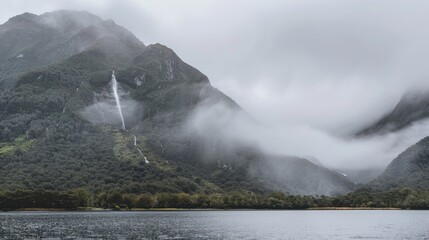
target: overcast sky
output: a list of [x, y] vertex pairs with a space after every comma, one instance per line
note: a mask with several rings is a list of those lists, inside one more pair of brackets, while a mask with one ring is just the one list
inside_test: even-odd
[[247, 0], [186, 0], [182, 1], [142, 0], [87, 0], [69, 1], [47, 0], [0, 0], [0, 23], [11, 17], [24, 12], [31, 12], [37, 14], [60, 9], [86, 10], [107, 19], [111, 19], [130, 30], [146, 44], [161, 43], [173, 49], [182, 59], [208, 76], [212, 84], [234, 99], [260, 121], [280, 126], [296, 126], [316, 129], [331, 135], [342, 135], [350, 133], [376, 120], [393, 108], [404, 91], [410, 87], [425, 86], [429, 72], [429, 32], [426, 27], [429, 20], [429, 1], [362, 0], [312, 1], [290, 0], [253, 1]]

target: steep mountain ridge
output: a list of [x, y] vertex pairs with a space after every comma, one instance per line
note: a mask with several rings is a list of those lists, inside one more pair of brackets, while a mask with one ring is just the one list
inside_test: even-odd
[[429, 189], [429, 137], [426, 137], [421, 140], [407, 149], [396, 157], [387, 167], [381, 176], [368, 184], [373, 188], [380, 190], [387, 190], [400, 187], [411, 187], [416, 188]]
[[116, 61], [119, 63], [129, 58], [130, 54], [137, 54], [139, 49], [144, 45], [134, 35], [124, 28], [117, 25], [111, 20], [105, 21], [98, 17], [89, 13], [64, 10], [38, 15], [27, 13], [11, 18], [4, 24], [0, 26], [0, 70], [0, 91], [11, 88], [13, 85], [22, 74], [33, 69], [46, 66], [63, 60], [74, 55], [93, 48], [109, 48], [116, 49], [115, 54], [127, 55]]
[[[51, 189], [64, 190], [82, 187], [94, 192], [114, 191], [134, 193], [151, 192], [206, 192], [239, 191], [262, 192], [279, 190], [303, 194], [340, 194], [354, 190], [354, 185], [333, 172], [313, 164], [306, 160], [289, 157], [272, 157], [251, 144], [239, 142], [229, 142], [213, 136], [195, 134], [192, 129], [184, 127], [196, 111], [219, 105], [223, 106], [234, 114], [244, 112], [234, 101], [210, 85], [208, 78], [196, 69], [185, 63], [170, 49], [159, 44], [145, 46], [132, 33], [110, 21], [104, 21], [91, 15], [81, 24], [79, 15], [87, 13], [77, 12], [73, 18], [74, 11], [46, 13], [39, 16], [27, 14], [12, 19], [0, 27], [0, 38], [18, 39], [25, 29], [34, 27], [34, 33], [27, 36], [32, 43], [24, 41], [13, 51], [7, 52], [8, 56], [1, 65], [0, 84], [9, 88], [0, 94], [0, 188], [11, 189]], [[129, 113], [125, 112], [126, 131], [120, 130], [120, 125], [111, 114], [117, 114], [111, 91], [111, 70], [115, 70], [119, 94], [122, 99], [124, 110], [131, 109]], [[39, 19], [47, 16], [65, 19], [56, 29], [44, 23], [39, 26]], [[27, 64], [14, 68], [11, 62], [27, 59], [25, 54], [33, 52]], [[274, 176], [268, 174], [278, 160], [283, 170]], [[2, 52], [10, 51], [3, 44], [13, 44], [9, 41], [0, 41]], [[149, 164], [140, 156], [137, 146], [149, 160]], [[114, 119], [110, 122], [97, 121], [104, 114], [105, 119]], [[25, 56], [12, 58], [20, 51]], [[73, 34], [63, 28], [73, 28]], [[49, 38], [45, 38], [48, 32], [54, 34]], [[52, 54], [51, 49], [59, 50]]]
[[414, 90], [405, 93], [392, 111], [383, 117], [377, 122], [358, 133], [358, 135], [362, 136], [374, 134], [380, 134], [392, 132], [400, 130], [409, 126], [421, 120], [425, 119], [429, 117], [429, 91], [425, 90]]

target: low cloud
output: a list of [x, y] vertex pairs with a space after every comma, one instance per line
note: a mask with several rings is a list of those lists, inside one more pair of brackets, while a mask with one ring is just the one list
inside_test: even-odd
[[220, 103], [208, 106], [204, 104], [197, 108], [188, 121], [187, 128], [202, 136], [213, 141], [220, 140], [231, 143], [254, 144], [269, 153], [296, 156], [306, 158], [315, 158], [328, 168], [343, 169], [354, 169], [383, 168], [394, 159], [397, 155], [416, 142], [426, 136], [429, 131], [429, 120], [418, 122], [407, 128], [397, 132], [381, 135], [376, 135], [363, 138], [345, 138], [333, 135], [306, 125], [299, 124], [277, 125], [269, 125], [254, 121], [244, 112], [232, 109], [226, 105]]
[[[121, 129], [122, 123], [115, 100], [114, 99], [95, 103], [87, 107], [80, 111], [80, 115], [85, 119], [90, 122], [94, 124], [106, 124], [115, 126]], [[122, 111], [126, 127], [128, 128], [132, 126], [137, 123], [140, 119], [142, 115], [142, 107], [140, 103], [136, 101], [132, 100], [121, 100]]]

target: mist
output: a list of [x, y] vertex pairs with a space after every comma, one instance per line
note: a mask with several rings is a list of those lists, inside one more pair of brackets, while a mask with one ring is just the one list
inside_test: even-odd
[[[79, 113], [81, 117], [94, 124], [105, 124], [112, 125], [116, 127], [121, 128], [122, 122], [115, 102], [111, 100], [107, 101], [97, 102], [81, 110]], [[142, 115], [142, 106], [137, 101], [131, 100], [121, 100], [121, 106], [126, 128], [129, 128], [135, 124], [139, 121]]]
[[[173, 49], [182, 59], [208, 76], [212, 84], [237, 102], [255, 121], [250, 121], [244, 114], [235, 112], [222, 105], [199, 107], [189, 119], [187, 127], [198, 133], [208, 132], [221, 139], [256, 143], [266, 151], [282, 154], [313, 157], [332, 168], [351, 167], [355, 168], [385, 167], [395, 156], [427, 134], [427, 121], [419, 122], [399, 132], [362, 138], [352, 138], [353, 134], [370, 125], [392, 110], [405, 92], [412, 88], [429, 89], [428, 80], [429, 34], [424, 23], [429, 21], [428, 9], [429, 3], [425, 1], [369, 0], [343, 1], [339, 0], [319, 1], [219, 1], [137, 1], [133, 0], [117, 1], [58, 1], [50, 0], [31, 2], [1, 0], [0, 21], [5, 22], [7, 18], [27, 11], [38, 14], [59, 9], [85, 10], [100, 16], [104, 19], [111, 19], [135, 33], [140, 40], [146, 44], [159, 42]], [[90, 119], [115, 119], [111, 117], [92, 116], [100, 109], [108, 113], [110, 105], [102, 102], [83, 112]]]
[[[79, 115], [86, 120], [94, 124], [108, 124], [123, 129], [121, 116], [118, 109], [118, 104], [116, 101], [114, 92], [112, 88], [113, 81], [111, 81], [103, 87], [97, 89], [93, 89], [93, 101], [94, 103], [80, 110]], [[121, 113], [123, 116], [126, 130], [132, 127], [140, 121], [143, 114], [143, 103], [131, 99], [129, 91], [123, 88], [123, 84], [119, 83], [117, 85], [117, 93], [120, 100]]]
[[255, 145], [266, 152], [272, 154], [301, 157], [320, 164], [330, 169], [353, 169], [357, 170], [368, 169], [383, 169], [400, 153], [426, 136], [429, 131], [429, 120], [422, 120], [400, 131], [357, 138], [345, 137], [340, 137], [304, 124], [287, 124], [282, 125], [264, 124], [249, 117], [245, 112], [233, 109], [226, 105], [221, 103], [210, 105], [202, 103], [189, 118], [186, 125], [187, 129], [214, 141], [221, 139], [225, 142], [247, 145]]

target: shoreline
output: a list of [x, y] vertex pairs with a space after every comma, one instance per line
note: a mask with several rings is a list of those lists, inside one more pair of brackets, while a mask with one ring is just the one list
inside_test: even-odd
[[381, 210], [385, 211], [388, 210], [411, 210], [413, 209], [390, 208], [382, 208], [360, 207], [313, 207], [315, 208], [299, 209], [226, 209], [204, 208], [144, 208], [122, 209], [118, 210], [98, 208], [85, 208], [71, 209], [49, 208], [25, 208], [9, 210], [0, 210], [0, 214], [2, 212], [171, 212], [176, 211], [180, 212], [191, 211], [333, 211], [331, 210], [339, 211], [343, 211], [354, 210], [352, 211]]
[[394, 208], [388, 207], [390, 208], [379, 208], [373, 207], [375, 208], [369, 207], [317, 207], [313, 208], [309, 208], [305, 210], [309, 210], [345, 210], [409, 210], [411, 209]]

